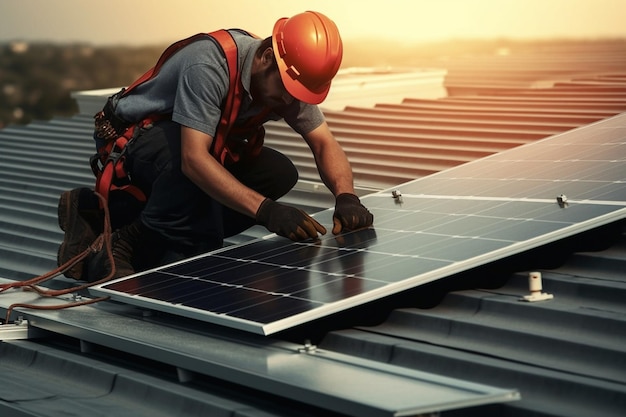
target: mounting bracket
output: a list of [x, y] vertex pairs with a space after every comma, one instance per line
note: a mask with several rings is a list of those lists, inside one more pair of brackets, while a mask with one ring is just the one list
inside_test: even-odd
[[27, 320], [20, 316], [14, 323], [11, 323], [0, 325], [0, 341], [11, 340], [24, 340], [29, 338], [29, 329], [28, 320]]

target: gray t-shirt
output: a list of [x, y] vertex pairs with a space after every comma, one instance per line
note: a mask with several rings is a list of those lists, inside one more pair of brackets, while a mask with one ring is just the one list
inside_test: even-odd
[[[221, 106], [227, 97], [229, 85], [228, 64], [220, 48], [212, 38], [207, 36], [186, 46], [169, 58], [155, 77], [135, 88], [133, 92], [119, 100], [115, 111], [117, 115], [130, 122], [136, 122], [151, 114], [171, 114], [172, 120], [183, 125], [210, 135], [214, 137], [221, 117]], [[251, 71], [254, 55], [262, 41], [237, 30], [230, 30], [238, 48], [239, 67], [245, 92], [235, 126], [263, 111], [261, 106], [253, 106], [250, 90]], [[317, 106], [294, 100], [291, 104], [280, 109], [280, 114], [270, 112], [265, 121], [283, 119], [300, 135], [308, 133], [320, 125], [325, 118]]]

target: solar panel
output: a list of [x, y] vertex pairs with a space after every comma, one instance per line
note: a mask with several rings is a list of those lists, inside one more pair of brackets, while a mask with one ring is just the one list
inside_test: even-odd
[[[97, 295], [108, 295], [116, 300], [252, 332], [268, 335], [408, 289], [561, 239], [626, 217], [626, 114], [507, 151], [364, 197], [362, 201], [375, 215], [375, 228], [334, 236], [329, 233], [319, 240], [295, 243], [274, 235], [217, 251], [97, 286], [90, 290]], [[332, 224], [332, 208], [314, 215], [323, 224]]]

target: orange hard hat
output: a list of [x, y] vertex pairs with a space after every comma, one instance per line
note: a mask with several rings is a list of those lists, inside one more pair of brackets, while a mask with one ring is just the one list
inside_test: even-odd
[[317, 12], [308, 11], [289, 18], [279, 19], [275, 24], [272, 35], [273, 48], [282, 81], [289, 94], [301, 101], [312, 104], [319, 104], [325, 99], [329, 91], [331, 82], [340, 67], [343, 53], [343, 45], [338, 29], [334, 22], [324, 15]]

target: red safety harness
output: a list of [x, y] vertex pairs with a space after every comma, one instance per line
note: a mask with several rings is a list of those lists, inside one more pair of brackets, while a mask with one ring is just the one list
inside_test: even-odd
[[[234, 124], [243, 98], [244, 90], [238, 65], [237, 47], [230, 33], [224, 29], [206, 34], [201, 33], [175, 43], [166, 49], [153, 67], [120, 93], [118, 97], [124, 97], [140, 85], [156, 76], [165, 62], [178, 51], [196, 40], [210, 36], [214, 38], [222, 49], [227, 61], [229, 72], [229, 89], [210, 153], [224, 166], [238, 161], [243, 157], [256, 157], [263, 146], [264, 130], [262, 124], [270, 111], [269, 108], [264, 109], [261, 113], [247, 121], [240, 127], [235, 128]], [[149, 128], [157, 121], [170, 119], [171, 115], [154, 114], [149, 116], [137, 123], [123, 128], [123, 133], [117, 130], [92, 158], [91, 164], [96, 180], [95, 190], [107, 200], [111, 190], [124, 190], [142, 202], [146, 200], [144, 192], [130, 182], [130, 178], [124, 166], [126, 145], [143, 130]], [[247, 141], [229, 141], [228, 137], [231, 133], [247, 137]], [[104, 110], [95, 115], [96, 120], [105, 116]]]

